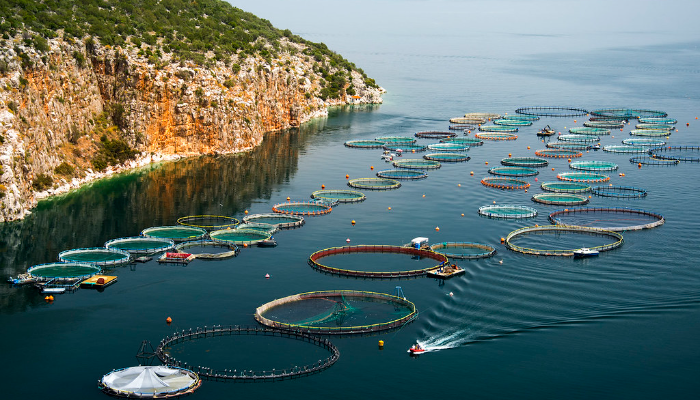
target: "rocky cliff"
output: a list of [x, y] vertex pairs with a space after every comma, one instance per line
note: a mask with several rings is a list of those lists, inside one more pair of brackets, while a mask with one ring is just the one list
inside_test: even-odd
[[[204, 67], [188, 61], [175, 61], [168, 53], [160, 54], [156, 64], [138, 46], [110, 47], [93, 40], [65, 40], [60, 36], [48, 40], [48, 49], [38, 51], [20, 36], [0, 41], [0, 222], [23, 218], [40, 198], [65, 191], [110, 173], [154, 161], [174, 157], [246, 151], [262, 143], [263, 133], [297, 126], [313, 118], [326, 115], [328, 106], [352, 103], [381, 103], [382, 89], [372, 85], [357, 71], [348, 71], [350, 78], [345, 86], [353, 96], [344, 91], [335, 100], [323, 95], [323, 88], [329, 84], [323, 77], [336, 70], [329, 61], [304, 55], [304, 44], [294, 43], [282, 38], [276, 58], [264, 58], [258, 55], [236, 56], [228, 62], [218, 61]], [[125, 142], [139, 154], [137, 159], [101, 170], [93, 162], [104, 142], [113, 139]]]

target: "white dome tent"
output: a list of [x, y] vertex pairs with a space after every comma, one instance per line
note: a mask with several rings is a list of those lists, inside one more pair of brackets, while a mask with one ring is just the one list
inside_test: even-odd
[[166, 366], [136, 366], [113, 371], [103, 376], [98, 385], [105, 393], [120, 397], [157, 398], [175, 397], [191, 393], [201, 385], [201, 380], [197, 374], [186, 369]]

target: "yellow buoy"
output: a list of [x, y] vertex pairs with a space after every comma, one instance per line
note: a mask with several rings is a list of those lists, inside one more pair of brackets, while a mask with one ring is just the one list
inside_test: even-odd
[[504, 243], [505, 242], [505, 238], [501, 237], [500, 241], [501, 239], [501, 243]]
[[412, 153], [415, 153], [415, 149], [414, 150], [413, 148]]
[[461, 187], [461, 184], [458, 184], [458, 187]]
[[473, 171], [472, 171], [470, 171], [470, 175], [472, 175], [473, 177], [474, 173]]
[[388, 207], [388, 210], [391, 210], [391, 207]]
[[425, 194], [423, 194], [422, 197], [425, 198]]
[[485, 163], [485, 165], [488, 165], [489, 164], [487, 160]]
[[290, 197], [287, 197], [286, 200], [289, 201], [291, 200]]
[[357, 223], [356, 222], [355, 220], [352, 220], [351, 223], [353, 226]]
[[463, 213], [461, 215], [463, 218], [465, 214]]
[[496, 201], [493, 201], [493, 204], [496, 204]]
[[384, 344], [384, 341], [383, 340], [379, 340], [378, 342], [378, 346], [379, 348], [383, 348]]
[[508, 153], [508, 157], [511, 157], [513, 155], [510, 153]]

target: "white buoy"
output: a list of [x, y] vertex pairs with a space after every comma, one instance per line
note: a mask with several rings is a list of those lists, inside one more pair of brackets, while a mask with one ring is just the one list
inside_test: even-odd
[[451, 292], [450, 291], [449, 296], [453, 296], [453, 292]]
[[348, 237], [346, 240], [347, 244], [348, 243], [351, 241]]
[[271, 278], [270, 277], [269, 273], [265, 275], [265, 278], [267, 279]]

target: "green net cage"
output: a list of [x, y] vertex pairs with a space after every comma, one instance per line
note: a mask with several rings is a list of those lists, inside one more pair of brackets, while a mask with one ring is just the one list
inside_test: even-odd
[[630, 135], [634, 136], [649, 137], [667, 137], [671, 135], [671, 131], [662, 129], [634, 129], [630, 131]]
[[440, 152], [438, 153], [432, 153], [424, 155], [423, 158], [427, 160], [442, 162], [462, 162], [469, 161], [470, 157], [463, 153]]
[[535, 115], [519, 114], [514, 114], [509, 115], [505, 115], [500, 119], [513, 120], [536, 121], [540, 120], [540, 117]]
[[667, 143], [664, 140], [651, 138], [629, 138], [622, 141], [624, 145], [634, 146], [657, 147], [663, 146]]
[[638, 119], [640, 123], [662, 124], [667, 124], [671, 125], [677, 123], [677, 120], [672, 118], [664, 117], [642, 117]]
[[479, 139], [495, 141], [515, 140], [519, 137], [515, 133], [499, 132], [477, 132], [474, 136]]
[[647, 191], [643, 189], [634, 187], [624, 186], [616, 186], [611, 185], [607, 186], [596, 186], [591, 189], [592, 193], [598, 196], [604, 197], [621, 198], [641, 198], [647, 196]]
[[491, 218], [516, 219], [529, 218], [537, 216], [537, 210], [531, 207], [520, 205], [487, 205], [479, 208], [477, 214]]
[[514, 166], [505, 166], [501, 167], [494, 167], [489, 169], [488, 172], [491, 174], [499, 176], [508, 176], [519, 177], [534, 176], [539, 174], [539, 171], [533, 168], [528, 167]]
[[314, 191], [310, 196], [315, 199], [320, 199], [333, 201], [337, 201], [340, 203], [351, 203], [364, 201], [367, 197], [362, 192], [351, 190], [346, 190], [342, 189], [338, 190], [324, 190], [326, 189]]
[[439, 143], [435, 144], [431, 144], [427, 146], [428, 150], [435, 151], [458, 152], [465, 152], [469, 150], [469, 147], [458, 143]]
[[569, 164], [569, 166], [571, 169], [587, 171], [613, 171], [618, 169], [618, 164], [612, 162], [602, 161], [576, 161]]
[[411, 179], [411, 180], [427, 178], [428, 174], [421, 170], [399, 169], [393, 169], [391, 170], [386, 170], [380, 171], [376, 173], [377, 177], [383, 178], [396, 179]]
[[540, 157], [557, 158], [575, 158], [582, 157], [583, 154], [579, 151], [575, 150], [563, 149], [542, 149], [537, 151], [536, 149], [535, 154]]
[[332, 207], [330, 205], [318, 202], [308, 202], [299, 201], [295, 202], [288, 202], [276, 204], [272, 207], [272, 211], [276, 213], [303, 216], [315, 216], [328, 214], [332, 211]]
[[590, 172], [564, 172], [558, 174], [557, 178], [564, 181], [583, 182], [606, 182], [610, 180], [610, 177], [606, 175]]
[[666, 130], [670, 130], [668, 131], [675, 129], [675, 126], [666, 124], [646, 123], [640, 123], [635, 125], [636, 130], [637, 129], [647, 129]]
[[482, 118], [487, 120], [498, 119], [502, 117], [502, 115], [497, 113], [475, 112], [471, 112], [473, 113], [467, 113], [463, 116], [466, 118]]
[[126, 251], [132, 254], [152, 254], [169, 250], [175, 247], [175, 243], [172, 239], [139, 236], [137, 237], [127, 237], [114, 239], [110, 240], [105, 243], [106, 248], [122, 250]]
[[553, 182], [544, 182], [541, 184], [541, 188], [546, 191], [550, 192], [561, 193], [583, 193], [591, 191], [591, 187], [589, 184], [577, 182], [565, 182], [555, 181]]
[[375, 140], [352, 140], [344, 143], [345, 147], [356, 148], [373, 149], [378, 148], [382, 148], [386, 143], [386, 142]]
[[549, 162], [545, 159], [533, 157], [511, 157], [509, 158], [505, 158], [501, 160], [501, 164], [505, 166], [531, 167], [543, 167], [547, 166]]
[[547, 148], [555, 149], [574, 150], [589, 150], [593, 148], [593, 145], [588, 143], [564, 142], [550, 142], [545, 144]]
[[658, 147], [650, 149], [650, 153], [654, 158], [668, 160], [677, 160], [681, 162], [700, 162], [700, 146], [666, 146], [662, 147]]
[[244, 222], [236, 227], [236, 229], [255, 230], [260, 231], [264, 233], [275, 234], [279, 229], [276, 224], [272, 224], [259, 222]]
[[382, 146], [384, 150], [395, 152], [400, 152], [407, 151], [416, 152], [424, 151], [428, 148], [423, 145], [415, 143], [410, 143], [406, 142], [404, 143], [387, 143]]
[[681, 162], [676, 159], [661, 159], [650, 156], [637, 156], [629, 158], [629, 161], [634, 164], [642, 165], [665, 166], [677, 165]]
[[218, 243], [238, 245], [251, 245], [271, 239], [271, 234], [257, 230], [239, 229], [225, 229], [211, 232], [210, 235], [211, 240]]
[[449, 122], [455, 124], [460, 124], [477, 125], [482, 124], [487, 122], [488, 118], [474, 117], [456, 117], [450, 119]]
[[584, 195], [580, 195], [569, 193], [541, 193], [533, 196], [532, 201], [539, 203], [550, 205], [583, 205], [589, 203], [589, 198]]
[[141, 236], [152, 238], [170, 239], [175, 242], [179, 242], [191, 240], [199, 240], [206, 236], [207, 232], [206, 229], [197, 227], [180, 225], [176, 225], [174, 226], [166, 226], [150, 227], [145, 229], [141, 232]]
[[666, 221], [661, 214], [654, 212], [640, 209], [617, 207], [586, 207], [584, 208], [570, 208], [553, 212], [548, 216], [551, 223], [558, 226], [576, 228], [581, 228], [622, 232], [626, 231], [648, 229], [660, 226]]
[[384, 190], [397, 189], [401, 186], [400, 182], [394, 179], [382, 178], [359, 178], [348, 181], [348, 185], [355, 188], [374, 190]]
[[483, 145], [484, 142], [481, 140], [476, 138], [462, 137], [457, 137], [453, 138], [449, 138], [441, 139], [441, 142], [450, 143], [454, 143], [471, 147], [475, 146], [479, 146]]
[[536, 106], [534, 107], [522, 107], [515, 110], [517, 114], [533, 115], [543, 117], [570, 117], [583, 116], [589, 113], [587, 110], [581, 108], [571, 107], [547, 106]]
[[457, 135], [453, 132], [437, 131], [422, 131], [414, 134], [415, 136], [419, 138], [430, 139], [441, 139], [449, 137], [453, 137]]
[[622, 122], [607, 120], [609, 121], [603, 121], [597, 120], [599, 121], [587, 121], [582, 124], [586, 127], [600, 128], [613, 129], [619, 129], [624, 127], [624, 123]]
[[265, 213], [261, 214], [255, 214], [249, 215], [242, 219], [244, 223], [257, 222], [275, 225], [280, 229], [288, 229], [300, 227], [306, 222], [303, 216], [295, 215], [286, 215], [275, 213]]
[[393, 163], [394, 166], [398, 168], [415, 169], [437, 169], [441, 167], [441, 163], [437, 161], [422, 159], [402, 159], [400, 160], [395, 160]]
[[[497, 132], [506, 133], [514, 133], [518, 132], [519, 129], [516, 127], [500, 125], [481, 125], [478, 129], [482, 132], [490, 132], [499, 133]], [[474, 135], [478, 138], [479, 136]]]
[[176, 250], [180, 252], [195, 254], [197, 259], [208, 260], [220, 260], [235, 257], [239, 254], [240, 250], [237, 245], [230, 243], [224, 243], [211, 240], [200, 240], [198, 241], [194, 241], [186, 242], [176, 245]]
[[443, 255], [451, 259], [474, 259], [489, 258], [496, 254], [496, 249], [492, 246], [484, 244], [469, 242], [440, 242], [442, 243], [437, 243], [430, 246], [431, 250], [435, 252]]
[[564, 142], [587, 143], [592, 143], [599, 142], [600, 138], [599, 136], [584, 134], [567, 134], [563, 135], [559, 135], [557, 139]]
[[569, 133], [574, 134], [591, 135], [602, 136], [611, 135], [611, 131], [610, 129], [590, 127], [574, 127], [569, 129]]
[[95, 275], [101, 272], [101, 268], [96, 265], [86, 263], [72, 262], [56, 262], [52, 263], [48, 263], [35, 265], [27, 269], [27, 273], [41, 281], [57, 279], [84, 279]]
[[106, 248], [104, 247], [94, 247], [92, 248], [85, 248], [66, 250], [59, 253], [58, 257], [60, 262], [68, 262], [85, 263], [102, 267], [114, 267], [128, 264], [131, 260], [131, 256], [129, 252], [123, 250]]
[[233, 217], [212, 215], [195, 215], [191, 216], [186, 216], [178, 218], [177, 223], [180, 225], [201, 228], [208, 230], [214, 230], [219, 229], [232, 228], [239, 224], [239, 220]]
[[[524, 254], [542, 256], [574, 256], [574, 252], [582, 247], [601, 252], [610, 250], [620, 247], [624, 241], [622, 235], [613, 231], [600, 229], [581, 227], [551, 226], [535, 226], [521, 228], [511, 232], [505, 237], [505, 245], [510, 250]], [[560, 246], [572, 243], [577, 247], [564, 248]], [[547, 243], [546, 247], [534, 247], [542, 242]], [[534, 238], [538, 240], [527, 240]], [[552, 238], [547, 240], [547, 236]]]
[[375, 138], [376, 141], [380, 141], [386, 144], [391, 143], [395, 144], [400, 143], [415, 143], [416, 139], [411, 137], [401, 136], [380, 136]]
[[492, 121], [494, 125], [507, 126], [515, 127], [530, 126], [534, 123], [533, 122], [528, 120], [512, 119], [497, 119]]
[[598, 116], [602, 116], [621, 117], [627, 119], [650, 118], [662, 118], [667, 116], [666, 112], [657, 110], [639, 109], [611, 108], [606, 109], [600, 109], [591, 111], [591, 115]]
[[649, 150], [649, 148], [645, 146], [618, 145], [617, 145], [610, 145], [602, 147], [605, 152], [619, 153], [627, 153], [625, 154], [634, 153], [647, 153]]
[[526, 181], [521, 179], [501, 177], [486, 177], [481, 180], [482, 185], [489, 187], [501, 189], [516, 190], [524, 190], [530, 188], [530, 183]]

